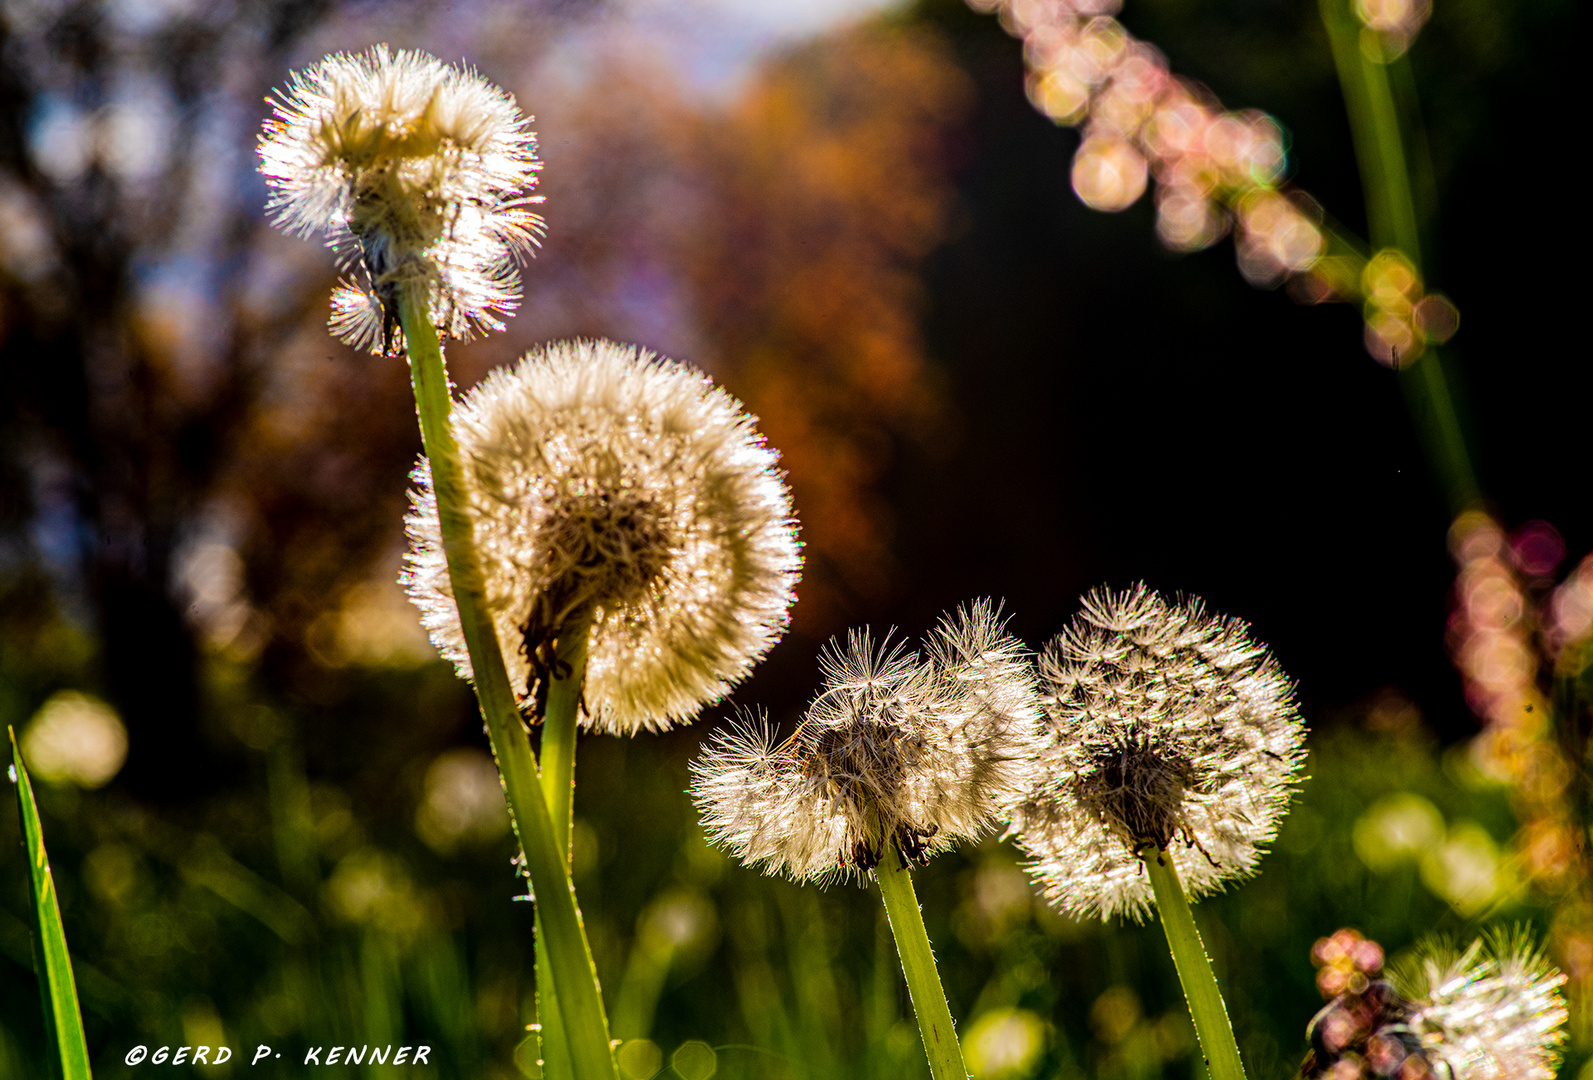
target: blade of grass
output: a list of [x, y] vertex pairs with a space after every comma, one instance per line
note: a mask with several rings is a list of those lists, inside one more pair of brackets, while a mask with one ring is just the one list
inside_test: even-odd
[[29, 870], [29, 882], [34, 918], [33, 946], [35, 967], [38, 975], [47, 1036], [56, 1051], [51, 1060], [54, 1074], [65, 1080], [89, 1080], [91, 1074], [77, 993], [52, 874], [44, 844], [36, 803], [14, 730], [8, 727], [13, 755], [12, 775], [16, 788]]

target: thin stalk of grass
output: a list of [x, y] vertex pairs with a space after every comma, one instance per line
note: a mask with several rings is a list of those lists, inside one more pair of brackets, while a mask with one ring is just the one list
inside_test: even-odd
[[[1422, 265], [1420, 218], [1411, 181], [1406, 138], [1387, 63], [1361, 46], [1364, 29], [1345, 0], [1320, 0], [1320, 12], [1329, 40], [1344, 98], [1363, 187], [1370, 237], [1374, 249], [1398, 248], [1420, 273]], [[1455, 515], [1483, 502], [1448, 374], [1438, 347], [1432, 346], [1409, 363], [1401, 359], [1399, 377], [1408, 410]]]
[[[541, 787], [549, 812], [555, 838], [563, 849], [567, 868], [571, 864], [575, 751], [590, 635], [591, 614], [589, 610], [572, 617], [561, 634], [556, 655], [563, 677], [556, 673], [550, 685], [542, 727], [539, 759]], [[573, 1064], [564, 1025], [559, 1009], [557, 988], [546, 946], [543, 923], [539, 909], [536, 927], [536, 951], [537, 1007], [544, 1075], [549, 1080], [562, 1080], [573, 1075]]]
[[875, 871], [934, 1080], [967, 1080], [968, 1074], [908, 869], [895, 845], [886, 840], [885, 850]]
[[1154, 894], [1158, 912], [1193, 1021], [1210, 1080], [1244, 1080], [1245, 1075], [1229, 1016], [1172, 859], [1167, 852], [1152, 849], [1141, 853]]
[[474, 674], [475, 687], [537, 903], [548, 960], [562, 1008], [558, 1009], [577, 1080], [617, 1080], [605, 1013], [590, 950], [569, 875], [568, 844], [558, 840], [549, 806], [539, 785], [537, 765], [505, 669], [495, 629], [485, 605], [471, 521], [466, 510], [463, 470], [451, 425], [452, 396], [437, 334], [430, 320], [425, 284], [412, 282], [402, 286], [397, 306], [407, 346], [424, 447], [428, 456], [453, 591]]
[[12, 752], [11, 775], [16, 787], [23, 841], [29, 869], [29, 888], [33, 920], [33, 955], [40, 991], [52, 1076], [62, 1080], [91, 1080], [91, 1071], [77, 992], [54, 883], [42, 835], [42, 827], [30, 781], [13, 729], [8, 728]]

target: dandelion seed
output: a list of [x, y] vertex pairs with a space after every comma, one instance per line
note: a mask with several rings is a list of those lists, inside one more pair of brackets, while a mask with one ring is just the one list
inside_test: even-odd
[[[556, 342], [489, 376], [461, 402], [454, 417], [488, 608], [493, 615], [510, 680], [525, 707], [552, 673], [553, 642], [585, 612], [593, 613], [585, 692], [588, 725], [614, 734], [657, 729], [688, 720], [748, 673], [782, 635], [801, 561], [789, 497], [771, 450], [734, 398], [685, 366], [610, 341]], [[416, 469], [407, 524], [411, 542], [402, 579], [434, 643], [467, 679], [472, 672], [448, 573], [429, 470], [424, 459]]]
[[1284, 812], [1303, 758], [1303, 732], [1291, 686], [1264, 647], [1251, 639], [1243, 622], [1206, 614], [1198, 599], [1174, 606], [1141, 585], [1121, 594], [1102, 589], [1085, 597], [1083, 613], [1041, 655], [1040, 676], [1050, 736], [1032, 787], [1014, 809], [1011, 832], [1032, 859], [1030, 870], [1054, 905], [1074, 915], [1144, 917], [1151, 907], [1152, 889], [1141, 864], [1142, 850], [1165, 849], [1190, 896], [1203, 896], [1252, 871]]
[[275, 192], [269, 206], [279, 227], [302, 236], [324, 231], [350, 275], [334, 293], [329, 324], [336, 337], [376, 352], [400, 348], [395, 310], [397, 289], [407, 281], [426, 284], [432, 321], [441, 332], [460, 339], [504, 327], [500, 317], [514, 310], [521, 292], [516, 265], [535, 245], [544, 225], [530, 207], [542, 199], [531, 194], [538, 168], [535, 136], [512, 97], [470, 70], [453, 67], [419, 51], [390, 52], [384, 44], [359, 55], [337, 54], [293, 75], [288, 89], [279, 95], [259, 143], [260, 169]]
[[976, 839], [996, 824], [1001, 808], [1026, 789], [1040, 744], [1038, 690], [1028, 657], [989, 602], [978, 602], [944, 618], [930, 639], [926, 658], [887, 638], [876, 646], [868, 631], [851, 632], [844, 648], [834, 641], [821, 657], [824, 684], [793, 736], [777, 745], [772, 728], [761, 722], [741, 723], [717, 734], [693, 765], [693, 793], [710, 840], [753, 866], [800, 880], [823, 881], [842, 876], [864, 879], [892, 845], [911, 864], [964, 839]]

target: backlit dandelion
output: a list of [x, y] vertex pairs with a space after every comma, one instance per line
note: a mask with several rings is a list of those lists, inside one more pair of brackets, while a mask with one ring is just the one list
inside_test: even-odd
[[886, 638], [876, 646], [868, 631], [851, 632], [844, 648], [834, 641], [820, 658], [825, 683], [792, 736], [779, 744], [767, 724], [744, 724], [718, 733], [692, 765], [692, 790], [709, 840], [763, 871], [821, 883], [842, 876], [876, 881], [902, 964], [933, 1080], [966, 1080], [967, 1072], [908, 868], [961, 839], [975, 839], [996, 823], [1002, 807], [1026, 788], [1041, 741], [1038, 691], [1027, 652], [1005, 629], [993, 604], [979, 601], [943, 619], [930, 638], [926, 657]]
[[1563, 992], [1566, 976], [1549, 963], [1524, 932], [1480, 939], [1459, 955], [1437, 953], [1422, 959], [1420, 977], [1413, 980], [1413, 1011], [1407, 1026], [1430, 1061], [1446, 1066], [1454, 1080], [1549, 1080], [1555, 1075], [1568, 1014]]
[[[590, 616], [592, 626], [584, 689], [589, 725], [618, 734], [660, 728], [688, 719], [744, 676], [784, 632], [801, 562], [788, 493], [769, 449], [735, 399], [683, 365], [609, 341], [553, 344], [490, 376], [462, 400], [454, 419], [484, 588], [509, 676], [524, 706], [555, 676], [554, 642]], [[424, 460], [416, 470], [403, 581], [437, 647], [468, 678], [472, 673], [445, 559], [430, 473]]]
[[1555, 1074], [1569, 1014], [1562, 990], [1567, 978], [1548, 962], [1526, 931], [1485, 935], [1463, 951], [1432, 942], [1421, 947], [1416, 956], [1396, 966], [1394, 981], [1378, 980], [1345, 989], [1316, 1014], [1307, 1030], [1312, 1049], [1301, 1071], [1302, 1077], [1348, 1080], [1378, 1076], [1440, 1076], [1452, 1080], [1550, 1080]]
[[777, 745], [772, 729], [763, 723], [742, 724], [718, 733], [693, 768], [693, 792], [710, 839], [755, 867], [801, 880], [826, 880], [843, 875], [864, 879], [891, 846], [910, 864], [963, 839], [975, 839], [996, 824], [1000, 807], [1025, 789], [1039, 745], [1039, 702], [1033, 671], [1021, 643], [1006, 633], [993, 606], [981, 601], [941, 620], [924, 657], [889, 639], [877, 645], [866, 631], [851, 633], [844, 648], [834, 641], [820, 659], [825, 683], [793, 735]]
[[1290, 684], [1264, 647], [1251, 639], [1243, 622], [1207, 614], [1198, 600], [1174, 605], [1142, 586], [1121, 594], [1101, 589], [1085, 597], [1083, 613], [1044, 652], [1039, 666], [1051, 737], [1033, 788], [1015, 809], [1012, 830], [1032, 858], [1031, 871], [1056, 906], [1073, 915], [1144, 917], [1151, 907], [1152, 888], [1140, 859], [1146, 850], [1165, 850], [1191, 896], [1214, 892], [1226, 881], [1252, 872], [1285, 810], [1303, 758], [1303, 731]]
[[534, 134], [511, 96], [468, 69], [455, 68], [419, 51], [390, 51], [384, 44], [357, 55], [335, 54], [292, 76], [260, 138], [261, 171], [275, 190], [270, 206], [278, 225], [301, 236], [324, 231], [352, 275], [333, 294], [331, 328], [343, 341], [375, 351], [399, 348], [395, 295], [404, 282], [424, 283], [434, 326], [459, 339], [503, 327], [500, 316], [513, 310], [521, 293], [516, 264], [535, 244], [543, 223], [530, 207], [541, 199], [531, 194], [539, 167]]

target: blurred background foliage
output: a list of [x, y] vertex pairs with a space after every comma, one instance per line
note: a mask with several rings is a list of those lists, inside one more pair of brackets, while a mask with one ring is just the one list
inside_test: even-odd
[[[747, 402], [788, 467], [809, 559], [791, 634], [733, 701], [790, 723], [808, 698], [824, 638], [863, 621], [916, 634], [961, 599], [1004, 597], [1018, 633], [1039, 648], [1098, 582], [1192, 591], [1252, 623], [1299, 682], [1312, 732], [1310, 778], [1260, 876], [1199, 909], [1252, 1074], [1292, 1074], [1331, 975], [1312, 943], [1350, 925], [1395, 955], [1432, 930], [1465, 938], [1493, 919], [1534, 923], [1578, 980], [1593, 966], [1583, 872], [1586, 783], [1517, 784], [1476, 751], [1491, 675], [1464, 657], [1467, 626], [1502, 627], [1544, 664], [1510, 670], [1556, 703], [1565, 760], [1581, 776], [1593, 569], [1575, 570], [1593, 535], [1581, 472], [1592, 374], [1567, 360], [1584, 307], [1574, 113], [1579, 43], [1571, 0], [1440, 0], [1411, 57], [1426, 121], [1429, 272], [1464, 313], [1453, 351], [1470, 392], [1463, 412], [1502, 532], [1479, 548], [1451, 526], [1389, 373], [1364, 356], [1357, 313], [1248, 287], [1226, 246], [1175, 257], [1156, 244], [1148, 198], [1117, 216], [1085, 210], [1068, 187], [1076, 137], [1024, 101], [1022, 46], [962, 3], [681, 6], [578, 0], [429, 4], [5, 0], [0, 23], [0, 722], [17, 726], [34, 769], [97, 1071], [115, 1077], [132, 1045], [321, 1046], [409, 1041], [437, 1047], [425, 1076], [535, 1076], [519, 1047], [531, 1021], [530, 910], [516, 902], [502, 800], [469, 692], [433, 654], [396, 585], [406, 475], [419, 448], [403, 366], [343, 349], [323, 329], [334, 266], [325, 250], [267, 229], [252, 148], [270, 88], [321, 53], [384, 41], [474, 63], [539, 116], [550, 230], [508, 333], [450, 350], [461, 386], [549, 337], [610, 335], [701, 365]], [[666, 737], [584, 740], [577, 773], [576, 880], [629, 1077], [909, 1077], [927, 1074], [878, 902], [856, 888], [804, 889], [760, 878], [705, 848], [685, 793], [687, 759], [729, 705]], [[917, 884], [970, 1060], [981, 1078], [1195, 1076], [1193, 1037], [1158, 928], [1072, 923], [1037, 903], [1010, 847], [996, 840], [935, 860]], [[1297, 0], [1130, 0], [1122, 21], [1232, 105], [1267, 108], [1289, 131], [1291, 175], [1354, 228], [1362, 198], [1342, 103], [1315, 5]], [[0, 1076], [44, 1075], [16, 816], [0, 811]], [[1568, 1076], [1589, 1054], [1581, 990]]]

